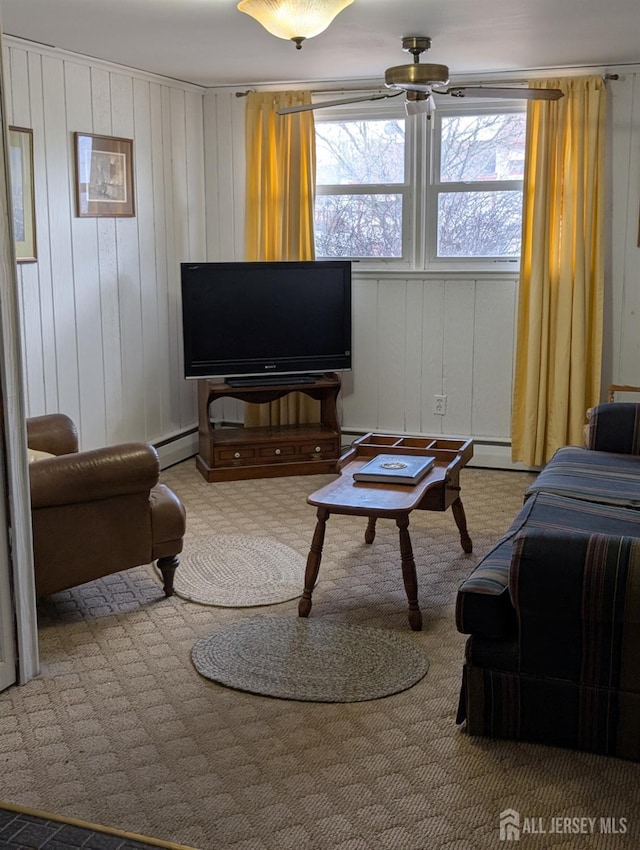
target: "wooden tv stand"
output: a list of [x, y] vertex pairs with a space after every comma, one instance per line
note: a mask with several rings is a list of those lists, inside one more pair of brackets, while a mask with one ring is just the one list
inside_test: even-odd
[[[199, 452], [196, 458], [196, 466], [207, 482], [336, 472], [341, 449], [341, 434], [337, 414], [336, 400], [341, 384], [340, 377], [334, 373], [328, 373], [309, 383], [300, 384], [283, 382], [277, 385], [231, 386], [222, 380], [198, 379]], [[320, 423], [255, 427], [215, 428], [210, 419], [209, 409], [212, 402], [219, 398], [226, 397], [259, 404], [272, 402], [293, 392], [303, 393], [320, 402]]]

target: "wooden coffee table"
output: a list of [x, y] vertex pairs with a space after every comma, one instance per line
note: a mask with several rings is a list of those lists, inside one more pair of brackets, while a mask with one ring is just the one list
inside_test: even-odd
[[[312, 594], [319, 572], [327, 520], [331, 514], [366, 516], [368, 521], [365, 533], [365, 543], [374, 542], [377, 518], [393, 518], [398, 528], [403, 581], [409, 604], [409, 622], [412, 629], [417, 631], [422, 629], [422, 616], [418, 605], [416, 569], [409, 532], [409, 515], [414, 510], [445, 511], [450, 506], [458, 529], [463, 552], [472, 552], [472, 542], [468, 534], [464, 510], [460, 496], [459, 473], [473, 455], [473, 440], [465, 440], [368, 434], [355, 441], [351, 449], [339, 462], [340, 477], [308, 496], [307, 502], [317, 507], [317, 521], [306, 565], [304, 591], [298, 607], [299, 616], [308, 617], [312, 606]], [[353, 474], [374, 456], [381, 453], [435, 456], [436, 463], [430, 472], [415, 486], [357, 482], [353, 481]]]

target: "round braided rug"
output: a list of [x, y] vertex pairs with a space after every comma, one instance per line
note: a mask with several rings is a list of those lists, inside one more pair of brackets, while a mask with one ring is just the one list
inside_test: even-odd
[[285, 699], [316, 702], [352, 702], [376, 699], [406, 690], [426, 675], [430, 663], [423, 652], [408, 639], [386, 630], [332, 622], [326, 619], [280, 618], [263, 617], [231, 624], [198, 640], [191, 651], [195, 668], [201, 675], [218, 683], [238, 690]]
[[238, 535], [215, 535], [193, 539], [189, 551], [185, 552], [175, 573], [174, 588], [176, 594], [185, 599], [203, 604], [224, 607], [247, 607], [273, 604], [290, 600], [300, 596], [304, 586], [305, 558], [289, 547], [269, 537]]

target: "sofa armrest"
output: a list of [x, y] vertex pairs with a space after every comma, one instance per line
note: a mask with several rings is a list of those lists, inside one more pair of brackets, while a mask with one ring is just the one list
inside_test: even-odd
[[640, 455], [640, 404], [630, 403], [605, 403], [597, 406], [589, 411], [586, 429], [586, 442], [589, 449], [608, 452]]
[[27, 433], [27, 444], [29, 448], [57, 455], [72, 453], [78, 451], [78, 436], [76, 426], [68, 416], [59, 413], [45, 415], [28, 419], [26, 423]]
[[157, 452], [151, 445], [144, 443], [128, 443], [45, 459], [29, 465], [31, 489], [31, 504], [33, 509], [94, 501], [124, 495], [147, 493], [158, 482], [160, 470]]
[[566, 530], [530, 529], [519, 533], [515, 538], [509, 578], [509, 590], [518, 620], [520, 672], [569, 679], [585, 685], [640, 690], [640, 538]]

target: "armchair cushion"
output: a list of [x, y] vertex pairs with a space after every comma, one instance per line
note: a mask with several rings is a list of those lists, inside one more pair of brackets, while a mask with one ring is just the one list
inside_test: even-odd
[[56, 456], [53, 454], [48, 452], [36, 450], [37, 449], [28, 448], [27, 453], [27, 457], [28, 463], [32, 463], [37, 462], [41, 460], [50, 458]]

